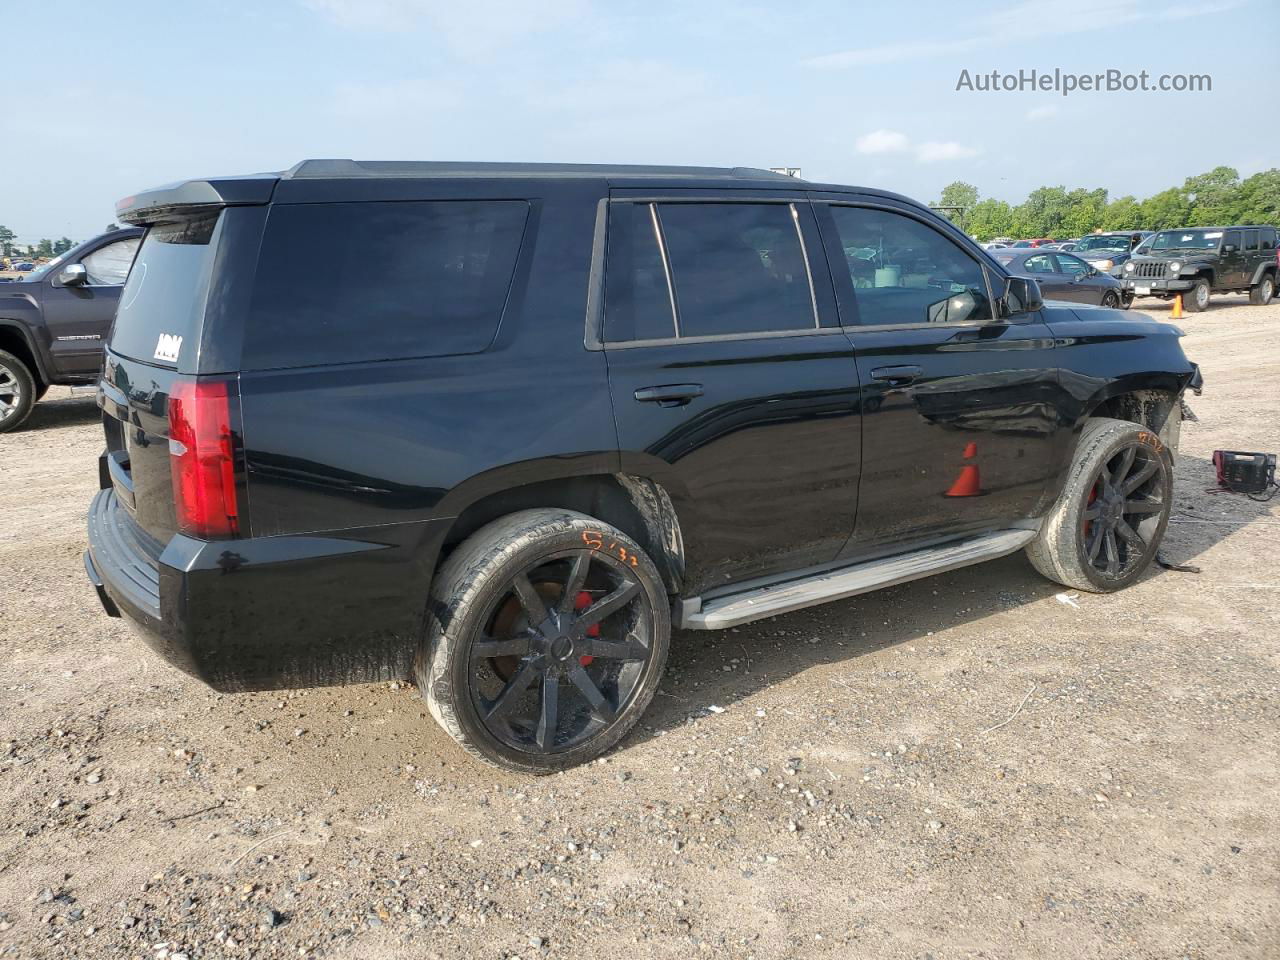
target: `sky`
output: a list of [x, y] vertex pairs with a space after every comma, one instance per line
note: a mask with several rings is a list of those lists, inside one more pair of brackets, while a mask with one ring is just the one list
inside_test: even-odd
[[[1041, 185], [1096, 188], [1144, 197], [1222, 164], [1248, 175], [1280, 164], [1280, 116], [1276, 111], [1280, 17], [1275, 0], [1072, 0], [1068, 2], [770, 2], [573, 0], [206, 0], [202, 2], [69, 0], [48, 11], [38, 4], [4, 16], [7, 104], [0, 117], [0, 219], [26, 244], [42, 237], [88, 239], [113, 219], [115, 200], [141, 189], [186, 178], [284, 169], [305, 158], [587, 162], [800, 167], [806, 179], [892, 189], [930, 203], [957, 178], [1013, 203]], [[1211, 75], [1211, 92], [958, 91], [961, 77], [1054, 71]]]

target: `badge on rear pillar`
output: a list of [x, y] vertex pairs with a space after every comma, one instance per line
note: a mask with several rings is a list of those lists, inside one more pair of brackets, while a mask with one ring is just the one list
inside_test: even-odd
[[154, 354], [154, 359], [176, 363], [184, 337], [161, 333], [159, 337]]

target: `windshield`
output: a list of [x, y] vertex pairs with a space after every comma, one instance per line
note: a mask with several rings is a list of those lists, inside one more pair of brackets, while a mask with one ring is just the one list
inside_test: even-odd
[[52, 260], [35, 268], [34, 270], [26, 274], [25, 281], [32, 282], [40, 280], [46, 276], [66, 258], [63, 256], [58, 256]]
[[1151, 240], [1149, 249], [1156, 251], [1179, 249], [1216, 249], [1223, 235], [1223, 230], [1178, 230], [1176, 231], [1161, 231]]
[[1116, 250], [1123, 251], [1128, 250], [1130, 243], [1129, 236], [1092, 236], [1081, 239], [1074, 249], [1081, 251], [1106, 250]]

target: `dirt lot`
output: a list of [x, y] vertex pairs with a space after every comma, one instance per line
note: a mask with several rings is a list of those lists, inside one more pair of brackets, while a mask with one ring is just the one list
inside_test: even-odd
[[[1059, 596], [1020, 556], [721, 634], [679, 634], [668, 680], [641, 728], [605, 761], [548, 779], [524, 779], [476, 766], [433, 724], [413, 687], [388, 685], [221, 697], [155, 659], [121, 622], [103, 616], [82, 572], [83, 524], [101, 441], [92, 400], [55, 390], [22, 432], [0, 439], [0, 957], [196, 957], [564, 957], [1115, 958], [1278, 958], [1280, 950], [1280, 497], [1266, 505], [1210, 492], [1212, 448], [1280, 450], [1280, 306], [1254, 308], [1235, 296], [1184, 322], [1186, 352], [1203, 365], [1208, 387], [1183, 435], [1177, 503], [1164, 554], [1203, 573], [1155, 571], [1122, 596]], [[1138, 307], [1166, 317], [1168, 306], [1153, 300]]]

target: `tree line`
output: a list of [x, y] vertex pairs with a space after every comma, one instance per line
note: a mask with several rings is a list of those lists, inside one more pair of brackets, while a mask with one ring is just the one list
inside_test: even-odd
[[1024, 202], [1014, 205], [992, 198], [980, 198], [978, 188], [961, 180], [944, 187], [938, 206], [960, 208], [949, 213], [961, 228], [982, 242], [1004, 236], [1018, 238], [1050, 237], [1058, 239], [1081, 236], [1099, 230], [1155, 230], [1181, 227], [1244, 224], [1280, 224], [1280, 167], [1267, 170], [1242, 179], [1236, 169], [1221, 165], [1208, 172], [1187, 178], [1181, 187], [1172, 187], [1142, 200], [1130, 195], [1109, 199], [1107, 189], [1067, 189], [1063, 186], [1042, 187], [1032, 191]]
[[[7, 257], [25, 256], [31, 258], [51, 258], [67, 252], [79, 243], [65, 236], [57, 240], [45, 238], [34, 244], [23, 245], [15, 243], [16, 235], [9, 227], [0, 224], [0, 256]], [[105, 228], [107, 232], [118, 230], [118, 226], [112, 223]]]

